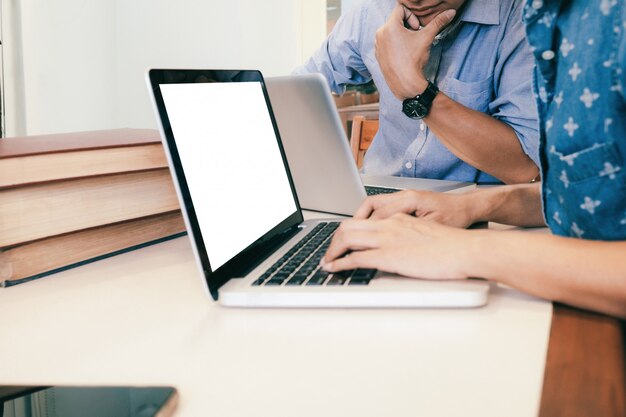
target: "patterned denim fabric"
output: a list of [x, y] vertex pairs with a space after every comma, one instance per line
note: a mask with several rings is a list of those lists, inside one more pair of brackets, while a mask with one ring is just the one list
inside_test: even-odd
[[[462, 22], [456, 35], [444, 39], [436, 83], [443, 92], [462, 105], [488, 114], [508, 124], [515, 130], [524, 151], [538, 164], [538, 147], [539, 139], [536, 108], [532, 94], [532, 71], [534, 60], [527, 43], [521, 17], [524, 0], [469, 0], [459, 18]], [[387, 86], [375, 55], [374, 43], [376, 30], [383, 25], [396, 4], [397, 0], [360, 0], [353, 9], [342, 15], [331, 34], [321, 47], [296, 73], [320, 72], [324, 75], [335, 92], [342, 93], [347, 85], [365, 83], [373, 79], [380, 92], [380, 125], [378, 133], [365, 158], [363, 171], [369, 174], [432, 178], [482, 182], [495, 182], [494, 178], [462, 161], [449, 151], [423, 122], [410, 119], [401, 112], [401, 102], [395, 98]], [[473, 137], [469, 136], [463, 139], [471, 142]]]
[[542, 167], [544, 215], [549, 226], [555, 234], [597, 240], [626, 240], [626, 171], [623, 163], [626, 152], [626, 103], [624, 93], [626, 57], [626, 6], [624, 0], [527, 0], [524, 15], [528, 38], [537, 62], [535, 72], [535, 92], [539, 111], [541, 136], [540, 153]]

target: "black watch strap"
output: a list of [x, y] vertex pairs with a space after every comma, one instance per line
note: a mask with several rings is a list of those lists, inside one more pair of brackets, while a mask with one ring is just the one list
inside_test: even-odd
[[424, 92], [420, 95], [414, 97], [421, 102], [420, 103], [430, 109], [434, 100], [436, 96], [439, 91], [438, 87], [433, 84], [432, 82], [428, 81], [428, 85]]
[[427, 87], [423, 93], [418, 95], [415, 97], [404, 100], [402, 104], [402, 111], [409, 118], [417, 120], [424, 118], [429, 112], [433, 102], [439, 90], [432, 82], [428, 81]]

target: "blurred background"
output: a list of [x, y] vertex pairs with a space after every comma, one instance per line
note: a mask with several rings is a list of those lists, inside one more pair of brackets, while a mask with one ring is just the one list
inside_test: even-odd
[[5, 136], [27, 135], [124, 127], [156, 127], [144, 80], [145, 70], [152, 67], [188, 67], [260, 69], [266, 76], [287, 75], [319, 46], [342, 12], [358, 0], [237, 0], [223, 1], [209, 0], [56, 0], [51, 2], [36, 0], [1, 0], [2, 68], [3, 125]]

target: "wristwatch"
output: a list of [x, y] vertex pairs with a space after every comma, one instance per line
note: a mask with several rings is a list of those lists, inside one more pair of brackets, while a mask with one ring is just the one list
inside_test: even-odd
[[409, 118], [417, 120], [424, 118], [428, 113], [432, 105], [432, 103], [439, 90], [432, 82], [428, 81], [428, 85], [425, 91], [413, 98], [404, 99], [402, 106], [402, 112]]

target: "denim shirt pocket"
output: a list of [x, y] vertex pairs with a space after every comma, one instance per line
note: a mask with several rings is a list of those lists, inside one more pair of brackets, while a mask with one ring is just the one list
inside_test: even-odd
[[488, 109], [492, 94], [492, 83], [493, 77], [491, 76], [486, 79], [478, 81], [466, 82], [468, 81], [461, 81], [455, 78], [448, 78], [442, 83], [441, 90], [449, 97], [453, 100], [469, 108], [486, 113]]
[[551, 165], [554, 167], [559, 167], [566, 172], [569, 184], [575, 184], [582, 183], [606, 176], [612, 178], [616, 175], [623, 173], [623, 161], [616, 143], [611, 142], [605, 143], [596, 143], [591, 146], [578, 151], [566, 154], [560, 152], [553, 146], [549, 151], [551, 158]]
[[[551, 192], [548, 205], [551, 211], [558, 212], [563, 224], [558, 225], [569, 231], [570, 236], [576, 235], [572, 231], [582, 232], [582, 238], [609, 240], [624, 239], [626, 235], [626, 225], [622, 222], [626, 214], [626, 201], [624, 197], [626, 190], [626, 175], [622, 157], [616, 144], [612, 142], [597, 143], [587, 148], [571, 153], [562, 153], [552, 147], [549, 151], [550, 168], [553, 172], [549, 186]], [[546, 217], [550, 218], [551, 213], [546, 213]]]

